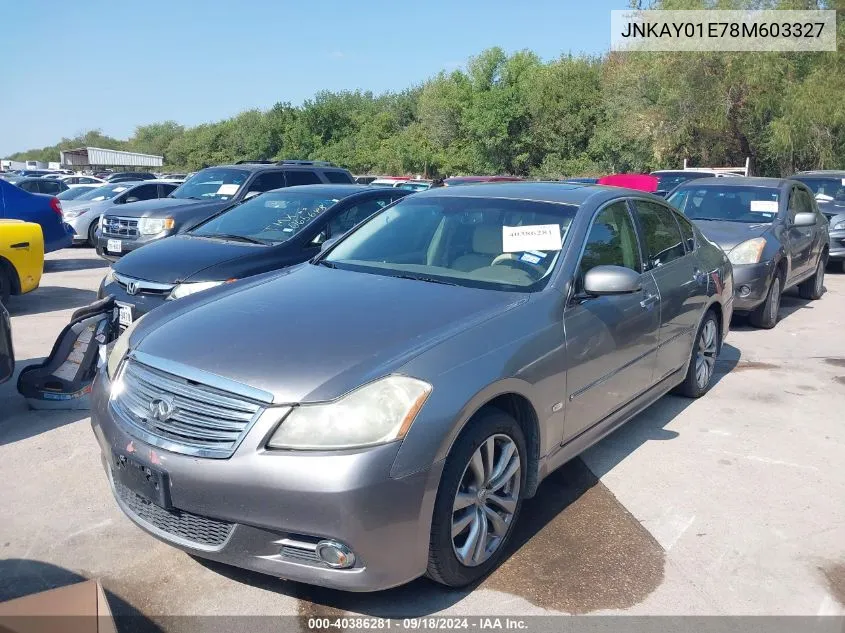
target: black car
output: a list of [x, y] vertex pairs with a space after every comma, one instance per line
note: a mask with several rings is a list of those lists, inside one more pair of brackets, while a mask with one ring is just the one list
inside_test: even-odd
[[804, 183], [813, 193], [820, 211], [827, 217], [829, 222], [830, 244], [829, 261], [834, 262], [841, 271], [845, 272], [845, 171], [823, 170], [796, 173], [789, 178]]
[[119, 303], [121, 322], [124, 326], [161, 304], [224, 283], [304, 262], [317, 254], [325, 242], [338, 237], [388, 204], [413, 192], [397, 188], [378, 189], [360, 185], [309, 185], [274, 190], [235, 205], [185, 233], [157, 242], [124, 257], [113, 266], [101, 285], [98, 297], [113, 295]]
[[131, 181], [142, 180], [151, 180], [156, 179], [155, 175], [149, 172], [116, 172], [105, 177], [105, 180], [110, 183], [114, 183]]
[[734, 270], [734, 313], [747, 313], [752, 324], [758, 327], [770, 328], [776, 325], [782, 292], [797, 284], [802, 298], [813, 300], [822, 296], [825, 267], [830, 248], [827, 219], [819, 210], [809, 189], [802, 183], [788, 179], [732, 177], [698, 179], [679, 185], [669, 197], [669, 201], [697, 225], [705, 236], [717, 244], [727, 253]]
[[236, 164], [203, 169], [189, 178], [167, 198], [137, 203], [119, 214], [107, 213], [103, 217], [97, 253], [111, 261], [146, 244], [190, 229], [234, 204], [271, 190], [289, 186], [313, 184], [341, 184], [354, 183], [351, 174], [346, 170], [326, 162], [308, 161], [246, 161]]
[[12, 343], [10, 317], [5, 307], [0, 302], [0, 383], [6, 382], [14, 373], [15, 363], [14, 353]]
[[30, 193], [38, 193], [52, 195], [56, 195], [68, 189], [68, 185], [61, 181], [51, 179], [47, 179], [39, 177], [20, 177], [18, 178], [9, 178], [9, 182]]

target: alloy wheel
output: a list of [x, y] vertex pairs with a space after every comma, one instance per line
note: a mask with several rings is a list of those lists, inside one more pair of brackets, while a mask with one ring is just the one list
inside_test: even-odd
[[778, 278], [773, 281], [773, 285], [771, 290], [770, 311], [770, 317], [773, 322], [777, 320], [779, 310], [780, 298], [780, 282]]
[[717, 327], [714, 319], [708, 319], [703, 326], [698, 342], [698, 348], [696, 354], [696, 380], [698, 387], [702, 389], [706, 388], [709, 383], [714, 372], [717, 349]]
[[521, 475], [521, 466], [518, 447], [508, 435], [496, 434], [487, 438], [473, 454], [464, 470], [453, 502], [451, 535], [454, 553], [463, 565], [473, 567], [480, 565], [496, 552], [503, 543], [512, 523], [519, 499]]
[[814, 293], [817, 297], [821, 295], [823, 290], [823, 286], [825, 269], [825, 263], [824, 259], [820, 259], [818, 264], [816, 273], [815, 278], [815, 291]]

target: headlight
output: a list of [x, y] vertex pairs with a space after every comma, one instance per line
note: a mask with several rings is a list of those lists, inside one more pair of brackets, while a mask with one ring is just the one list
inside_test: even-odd
[[390, 376], [365, 385], [333, 402], [313, 405], [304, 405], [293, 408], [274, 433], [268, 443], [268, 447], [313, 450], [343, 449], [381, 444], [404, 437], [432, 390], [431, 385], [421, 380], [402, 376]]
[[210, 281], [208, 282], [184, 283], [176, 285], [168, 296], [166, 300], [173, 300], [185, 297], [195, 293], [210, 289], [224, 283], [223, 281]]
[[107, 361], [107, 373], [109, 380], [113, 380], [120, 365], [129, 350], [129, 341], [131, 334], [144, 317], [144, 315], [130, 325], [122, 332], [114, 343]]
[[729, 261], [735, 265], [759, 263], [762, 253], [767, 242], [764, 238], [759, 237], [741, 243], [733, 248], [728, 255]]
[[77, 217], [89, 211], [91, 208], [76, 208], [64, 211], [63, 212], [63, 217], [65, 218], [72, 219]]
[[167, 218], [140, 218], [138, 222], [138, 230], [140, 234], [147, 235], [154, 235], [166, 230], [174, 229], [175, 223], [174, 218], [169, 217]]
[[845, 230], [845, 220], [843, 220], [835, 223], [835, 224], [831, 226], [830, 230]]

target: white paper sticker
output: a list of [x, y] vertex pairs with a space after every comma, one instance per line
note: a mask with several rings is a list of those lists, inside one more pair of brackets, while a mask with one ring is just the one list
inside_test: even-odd
[[232, 195], [236, 194], [239, 188], [239, 184], [221, 184], [216, 193], [218, 195]]
[[845, 185], [845, 178], [842, 178], [841, 181], [841, 183], [844, 187]]
[[773, 200], [752, 200], [750, 204], [750, 210], [754, 212], [777, 213], [778, 209], [778, 202]]
[[503, 253], [538, 250], [560, 250], [562, 242], [560, 224], [548, 224], [546, 225], [532, 225], [512, 227], [502, 226]]
[[528, 251], [528, 253], [542, 259], [546, 257], [547, 255], [546, 253], [539, 251], [534, 251]]

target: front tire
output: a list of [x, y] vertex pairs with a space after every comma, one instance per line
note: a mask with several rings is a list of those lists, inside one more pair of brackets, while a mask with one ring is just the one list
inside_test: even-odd
[[800, 284], [798, 288], [800, 297], [806, 300], [816, 300], [820, 299], [824, 291], [824, 277], [826, 266], [826, 258], [823, 254], [819, 259], [817, 265], [816, 270], [814, 275]]
[[716, 359], [720, 348], [720, 333], [717, 317], [712, 311], [708, 311], [699, 327], [693, 346], [687, 373], [685, 379], [678, 387], [676, 391], [681, 395], [691, 398], [698, 398], [705, 394], [712, 387], [715, 370]]
[[93, 248], [96, 248], [97, 244], [96, 230], [98, 225], [99, 220], [93, 221], [89, 226], [88, 232], [87, 245]]
[[765, 301], [749, 315], [749, 321], [753, 326], [764, 329], [771, 329], [776, 325], [780, 306], [782, 287], [782, 281], [780, 276], [776, 274], [772, 281]]
[[436, 499], [432, 522], [427, 575], [435, 581], [451, 587], [462, 587], [481, 579], [497, 566], [502, 557], [520, 511], [528, 466], [525, 441], [521, 427], [513, 417], [495, 407], [481, 410], [456, 442], [447, 458]]

